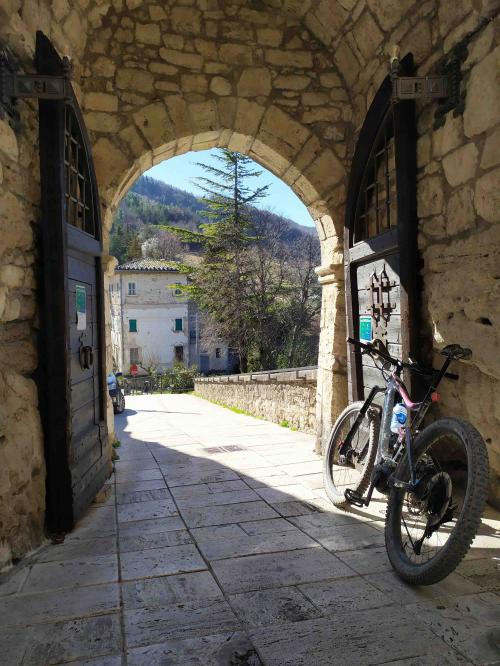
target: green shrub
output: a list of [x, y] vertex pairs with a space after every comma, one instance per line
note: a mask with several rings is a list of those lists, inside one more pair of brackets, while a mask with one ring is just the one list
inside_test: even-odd
[[178, 362], [171, 368], [165, 370], [164, 375], [165, 380], [164, 384], [168, 385], [173, 392], [191, 390], [194, 388], [194, 379], [199, 375], [197, 366], [186, 367], [183, 363]]

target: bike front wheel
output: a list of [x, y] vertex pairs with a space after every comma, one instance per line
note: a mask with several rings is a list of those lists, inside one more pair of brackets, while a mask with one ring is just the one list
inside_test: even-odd
[[[478, 431], [469, 423], [458, 419], [450, 418], [436, 421], [423, 430], [415, 441], [412, 454], [416, 484], [411, 492], [394, 486], [389, 496], [386, 518], [385, 537], [388, 556], [393, 567], [400, 578], [413, 585], [429, 585], [438, 582], [447, 576], [456, 568], [467, 552], [479, 528], [487, 496], [489, 475], [487, 450], [483, 439]], [[394, 478], [405, 483], [411, 480], [410, 463], [407, 452], [394, 474]]]
[[347, 407], [340, 415], [332, 429], [323, 460], [323, 474], [325, 490], [330, 500], [337, 506], [346, 505], [345, 490], [350, 489], [359, 494], [363, 494], [369, 484], [377, 450], [380, 416], [379, 409], [371, 405], [356, 429], [351, 444], [353, 456], [348, 459], [342, 459], [339, 454], [339, 450], [359, 415], [364, 402], [355, 402]]

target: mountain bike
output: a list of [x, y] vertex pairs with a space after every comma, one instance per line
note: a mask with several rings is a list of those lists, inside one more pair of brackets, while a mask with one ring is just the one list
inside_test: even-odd
[[[426, 368], [412, 361], [404, 362], [391, 356], [382, 344], [365, 343], [348, 337], [358, 353], [369, 355], [385, 380], [385, 386], [374, 386], [365, 401], [349, 405], [338, 418], [332, 430], [324, 457], [324, 483], [328, 497], [336, 506], [368, 507], [375, 490], [388, 497], [385, 525], [385, 543], [390, 562], [397, 574], [406, 582], [416, 585], [428, 585], [440, 581], [452, 572], [464, 557], [478, 530], [487, 497], [489, 473], [488, 458], [485, 442], [478, 431], [468, 422], [457, 418], [442, 418], [420, 429], [430, 406], [440, 398], [437, 389], [443, 377], [459, 378], [446, 371], [453, 360], [472, 358], [471, 350], [454, 344], [446, 346], [441, 352], [445, 357], [441, 370]], [[413, 402], [401, 378], [403, 370], [425, 377], [426, 391], [422, 402]], [[373, 402], [378, 394], [385, 394], [382, 408]]]

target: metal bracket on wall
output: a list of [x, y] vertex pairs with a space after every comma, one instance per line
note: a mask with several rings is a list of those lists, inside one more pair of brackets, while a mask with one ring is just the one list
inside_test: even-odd
[[394, 46], [390, 61], [390, 73], [392, 85], [392, 98], [394, 102], [401, 101], [418, 99], [441, 100], [457, 97], [460, 76], [458, 67], [458, 72], [453, 69], [445, 74], [438, 75], [418, 76], [402, 76], [398, 73], [400, 69], [399, 48]]
[[17, 62], [8, 48], [0, 46], [0, 118], [7, 118], [15, 128], [19, 127], [20, 118], [16, 105], [16, 100], [22, 98], [33, 98], [51, 100], [71, 99], [72, 91], [70, 82], [71, 70], [71, 63], [67, 57], [63, 58], [63, 73], [59, 75], [33, 75], [17, 74]]

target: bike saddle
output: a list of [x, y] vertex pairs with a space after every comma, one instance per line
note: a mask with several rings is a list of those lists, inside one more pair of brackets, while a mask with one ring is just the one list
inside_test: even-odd
[[441, 350], [441, 354], [455, 360], [461, 359], [468, 360], [472, 357], [472, 353], [471, 349], [462, 347], [457, 344], [451, 344], [446, 346]]

